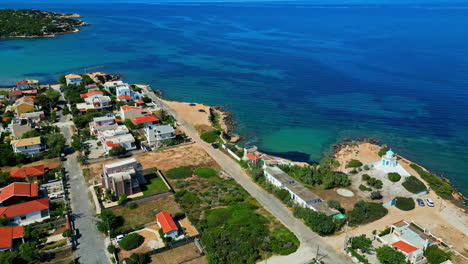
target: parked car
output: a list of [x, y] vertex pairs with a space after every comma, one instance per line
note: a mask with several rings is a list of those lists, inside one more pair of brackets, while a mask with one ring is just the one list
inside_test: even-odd
[[425, 200], [428, 206], [430, 207], [434, 207], [434, 203], [433, 202], [430, 198], [426, 198]]
[[214, 143], [210, 145], [215, 149], [219, 148], [218, 147], [218, 144]]
[[423, 199], [417, 198], [419, 199], [416, 199], [419, 206], [425, 206], [425, 204]]
[[117, 242], [121, 241], [124, 237], [126, 235], [118, 235], [117, 237], [116, 235], [115, 241]]
[[68, 159], [66, 158], [64, 153], [61, 153], [60, 157], [60, 161], [65, 161]]

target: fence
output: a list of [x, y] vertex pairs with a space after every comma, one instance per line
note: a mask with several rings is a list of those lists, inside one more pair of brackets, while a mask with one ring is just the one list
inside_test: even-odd
[[242, 159], [239, 157], [233, 152], [224, 144], [222, 144], [222, 148], [228, 152], [232, 157], [238, 161], [239, 161]]

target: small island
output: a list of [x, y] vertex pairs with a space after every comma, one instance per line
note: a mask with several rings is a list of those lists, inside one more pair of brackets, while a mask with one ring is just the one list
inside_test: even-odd
[[53, 37], [60, 34], [75, 32], [79, 32], [79, 27], [86, 26], [89, 24], [77, 19], [81, 16], [77, 14], [67, 14], [44, 11], [33, 9], [23, 9], [19, 10], [5, 9], [0, 11], [0, 38], [24, 38], [47, 37]]

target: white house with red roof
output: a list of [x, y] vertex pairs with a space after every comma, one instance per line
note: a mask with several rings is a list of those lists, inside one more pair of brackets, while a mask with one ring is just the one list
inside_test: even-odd
[[116, 86], [115, 91], [117, 99], [122, 102], [137, 102], [138, 100], [143, 98], [142, 94], [138, 92], [133, 91], [129, 86], [127, 83], [120, 85]]
[[132, 134], [128, 133], [127, 134], [123, 134], [117, 135], [110, 137], [105, 138], [104, 140], [105, 140], [103, 144], [104, 150], [107, 154], [113, 147], [117, 147], [120, 146], [124, 147], [127, 151], [136, 149], [136, 143], [135, 139]]
[[384, 236], [378, 238], [381, 242], [392, 247], [400, 252], [405, 255], [407, 263], [416, 264], [423, 264], [427, 262], [427, 261], [423, 254], [425, 249], [429, 246], [442, 242], [437, 240], [434, 237], [429, 235], [422, 231], [414, 225], [403, 220], [397, 222], [392, 224], [390, 233]]
[[3, 207], [0, 207], [0, 218], [8, 218], [10, 223], [20, 225], [27, 225], [34, 222], [38, 222], [50, 217], [49, 212], [49, 198], [41, 198], [43, 199], [34, 200]]
[[0, 227], [0, 251], [12, 251], [13, 247], [16, 242], [18, 242], [18, 244], [24, 243], [24, 227], [22, 226], [11, 226], [9, 227]]
[[4, 188], [0, 189], [0, 206], [10, 205], [16, 203], [20, 201], [28, 200], [32, 198], [37, 198], [38, 194], [38, 184], [32, 183], [16, 182], [10, 184]]
[[179, 229], [174, 221], [172, 217], [169, 213], [164, 211], [157, 214], [156, 215], [157, 222], [160, 227], [163, 231], [165, 237], [171, 237], [172, 239], [176, 238], [179, 234]]
[[107, 108], [112, 106], [111, 100], [109, 96], [104, 96], [103, 92], [98, 90], [95, 90], [91, 91], [86, 92], [88, 93], [80, 94], [80, 98], [84, 98], [85, 103], [80, 103], [76, 105], [77, 109], [81, 111], [86, 111], [90, 109], [100, 109]]

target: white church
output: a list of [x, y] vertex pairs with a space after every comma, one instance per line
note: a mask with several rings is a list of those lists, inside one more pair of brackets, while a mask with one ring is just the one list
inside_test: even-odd
[[381, 160], [372, 164], [375, 169], [382, 171], [386, 173], [390, 173], [394, 172], [398, 173], [402, 176], [410, 176], [410, 173], [409, 173], [401, 166], [397, 160], [397, 158], [392, 150], [388, 150], [385, 155], [383, 155]]

